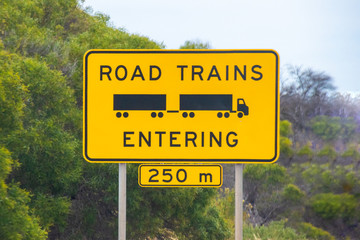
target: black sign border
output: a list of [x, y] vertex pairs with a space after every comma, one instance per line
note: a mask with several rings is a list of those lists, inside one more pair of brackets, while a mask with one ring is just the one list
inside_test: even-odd
[[[84, 157], [88, 162], [97, 163], [166, 163], [172, 163], [176, 162], [185, 163], [227, 163], [232, 164], [239, 163], [271, 163], [276, 162], [279, 156], [278, 141], [278, 132], [279, 98], [279, 88], [278, 84], [279, 74], [279, 57], [277, 52], [273, 50], [200, 50], [194, 50], [192, 51], [186, 50], [118, 50], [89, 50], [84, 57], [84, 96], [83, 111], [85, 111], [84, 116], [84, 134], [83, 153]], [[275, 155], [270, 159], [160, 159], [152, 158], [140, 159], [104, 158], [90, 158], [87, 153], [88, 148], [87, 143], [87, 98], [88, 68], [88, 59], [91, 54], [98, 54], [96, 53], [104, 54], [102, 53], [113, 54], [134, 54], [132, 53], [141, 54], [191, 54], [198, 53], [196, 54], [233, 53], [269, 53], [274, 54], [276, 61], [276, 73], [275, 80], [276, 84], [275, 93], [276, 98], [275, 105]]]

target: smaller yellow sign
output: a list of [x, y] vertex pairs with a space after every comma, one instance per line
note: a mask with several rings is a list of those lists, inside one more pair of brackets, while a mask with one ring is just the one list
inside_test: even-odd
[[175, 165], [153, 164], [144, 164], [139, 166], [138, 173], [138, 182], [141, 187], [221, 187], [222, 183], [223, 174], [223, 170], [221, 165]]

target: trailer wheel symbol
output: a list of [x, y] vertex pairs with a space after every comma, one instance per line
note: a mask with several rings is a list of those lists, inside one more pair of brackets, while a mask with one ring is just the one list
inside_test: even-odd
[[121, 112], [117, 112], [116, 115], [117, 118], [121, 118], [123, 116], [125, 118], [126, 118], [130, 115], [126, 112], [125, 112], [122, 114]]

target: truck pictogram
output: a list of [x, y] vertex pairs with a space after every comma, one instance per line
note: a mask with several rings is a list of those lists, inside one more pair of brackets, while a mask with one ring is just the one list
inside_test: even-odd
[[249, 109], [245, 102], [243, 98], [237, 99], [237, 111], [233, 110], [233, 96], [230, 94], [195, 94], [197, 95], [189, 94], [181, 94], [180, 97], [180, 111], [183, 111], [182, 115], [184, 118], [188, 117], [195, 117], [195, 111], [217, 111], [217, 117], [220, 118], [224, 117], [229, 118], [231, 113], [237, 113], [238, 117], [241, 118], [245, 115], [249, 115]]
[[155, 118], [157, 117], [162, 118], [165, 112], [168, 113], [182, 113], [182, 117], [185, 118], [189, 117], [194, 119], [196, 111], [213, 111], [217, 112], [217, 117], [220, 118], [224, 117], [229, 118], [231, 113], [236, 113], [239, 118], [249, 115], [249, 108], [246, 104], [244, 98], [238, 98], [236, 104], [237, 109], [233, 111], [233, 95], [229, 94], [180, 94], [180, 105], [179, 110], [166, 110], [166, 94], [114, 94], [114, 101], [113, 110], [117, 111], [116, 116], [119, 118], [123, 117], [126, 118], [129, 116], [129, 111], [151, 111], [151, 117]]
[[118, 118], [123, 117], [127, 118], [129, 115], [128, 111], [152, 111], [151, 115], [154, 119], [157, 115], [161, 119], [164, 115], [162, 111], [166, 111], [166, 94], [114, 94], [114, 100], [113, 111], [119, 111], [115, 114]]

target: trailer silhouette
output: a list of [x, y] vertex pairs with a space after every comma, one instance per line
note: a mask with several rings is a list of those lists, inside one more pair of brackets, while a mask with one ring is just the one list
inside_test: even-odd
[[117, 118], [123, 117], [127, 118], [129, 115], [128, 111], [136, 110], [139, 111], [152, 111], [150, 115], [154, 118], [157, 116], [161, 118], [163, 117], [163, 112], [160, 112], [166, 110], [166, 94], [114, 94], [114, 100], [113, 111], [120, 111], [116, 113]]
[[151, 111], [151, 117], [155, 118], [156, 117], [163, 118], [165, 110], [168, 113], [177, 113], [182, 112], [182, 116], [185, 118], [189, 116], [191, 118], [195, 117], [195, 111], [217, 111], [217, 117], [220, 118], [224, 117], [228, 118], [231, 113], [236, 113], [239, 118], [249, 114], [249, 109], [243, 98], [237, 99], [237, 111], [233, 110], [233, 96], [230, 94], [180, 94], [180, 105], [179, 110], [166, 110], [166, 94], [114, 94], [114, 101], [113, 110], [117, 111], [116, 116], [119, 118], [123, 117], [127, 118], [129, 115], [128, 111]]
[[233, 96], [230, 94], [181, 94], [180, 97], [180, 111], [183, 111], [182, 116], [185, 118], [189, 116], [191, 118], [195, 116], [194, 111], [218, 111], [217, 115], [218, 119], [223, 117], [228, 118], [230, 115], [230, 113], [237, 113], [238, 117], [241, 118], [245, 115], [249, 115], [249, 109], [245, 102], [243, 98], [237, 99], [237, 111], [233, 110], [232, 105], [233, 107]]

